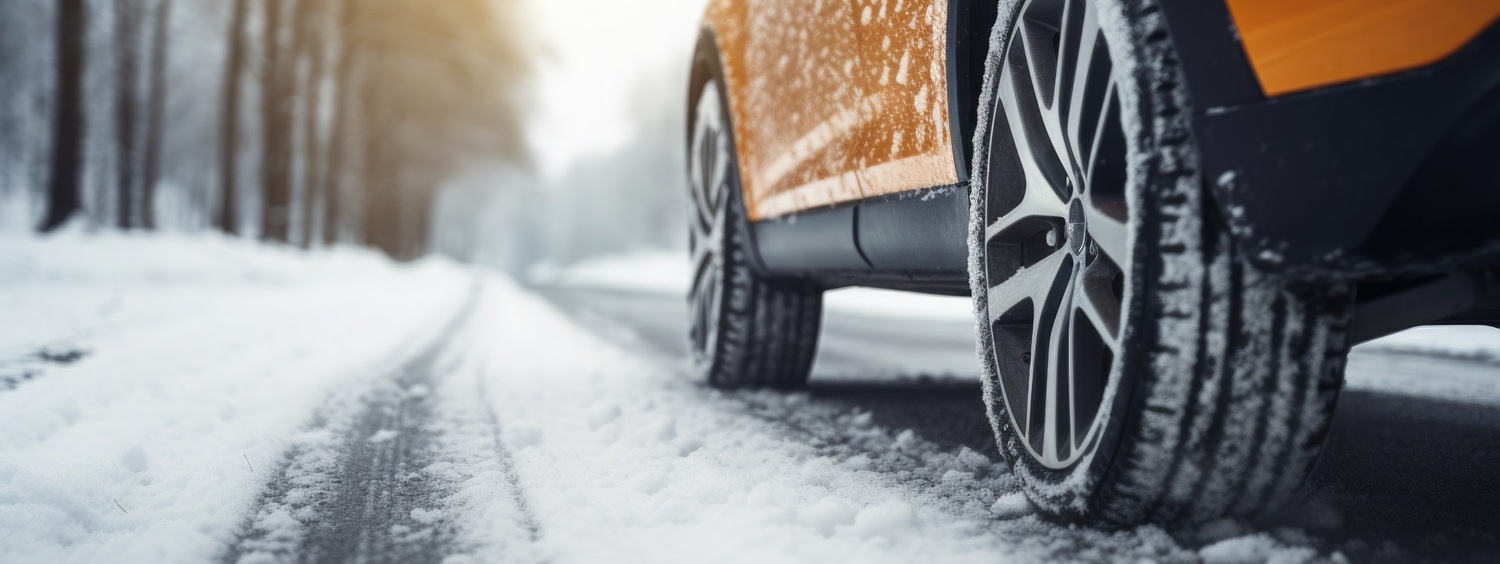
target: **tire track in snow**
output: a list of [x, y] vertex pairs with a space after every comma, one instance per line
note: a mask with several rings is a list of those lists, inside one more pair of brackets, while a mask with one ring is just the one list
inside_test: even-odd
[[[434, 475], [435, 463], [451, 458], [442, 434], [450, 426], [442, 421], [431, 390], [449, 377], [464, 352], [455, 338], [468, 324], [482, 291], [476, 282], [464, 304], [428, 347], [388, 376], [378, 379], [363, 394], [353, 393], [331, 398], [307, 429], [294, 438], [286, 461], [265, 489], [235, 543], [225, 553], [223, 562], [330, 561], [377, 562], [440, 562], [469, 548], [458, 541], [463, 526], [445, 506], [456, 486], [443, 475]], [[513, 470], [507, 477], [530, 538], [538, 537], [540, 529], [521, 502]], [[488, 455], [509, 461], [509, 455], [496, 439]], [[487, 427], [490, 436], [499, 437], [498, 420], [491, 415]]]
[[[513, 456], [504, 445], [501, 424], [492, 404], [487, 401], [489, 394], [483, 377], [477, 379], [477, 398], [484, 411], [487, 421], [491, 447], [496, 456], [495, 460], [504, 476], [513, 502], [521, 517], [521, 523], [528, 532], [529, 540], [536, 542], [542, 537], [540, 524], [522, 491], [519, 475], [515, 467]], [[481, 370], [481, 375], [485, 372]]]

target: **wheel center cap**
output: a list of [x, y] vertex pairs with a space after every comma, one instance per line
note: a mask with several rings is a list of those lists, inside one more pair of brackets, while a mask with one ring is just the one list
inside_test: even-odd
[[1070, 253], [1080, 258], [1087, 244], [1087, 226], [1081, 202], [1075, 199], [1069, 207], [1068, 220], [1065, 230], [1066, 240]]

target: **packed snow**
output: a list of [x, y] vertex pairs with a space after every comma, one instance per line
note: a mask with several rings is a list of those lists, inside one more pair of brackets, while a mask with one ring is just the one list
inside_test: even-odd
[[[1155, 528], [1103, 531], [1050, 524], [1038, 516], [1002, 463], [970, 447], [941, 444], [911, 428], [885, 426], [869, 410], [798, 393], [714, 391], [691, 379], [682, 359], [634, 350], [505, 276], [434, 259], [400, 266], [363, 251], [343, 249], [307, 253], [212, 237], [73, 235], [0, 239], [0, 374], [12, 379], [0, 396], [0, 562], [286, 561], [324, 534], [325, 500], [349, 493], [343, 475], [360, 453], [416, 452], [382, 484], [419, 484], [413, 504], [386, 511], [391, 551], [436, 551], [452, 562], [965, 561], [1129, 560], [1239, 562], [1340, 560], [1339, 547], [1290, 528], [1268, 532], [1237, 522], [1192, 534]], [[553, 274], [577, 284], [606, 269], [596, 266]], [[671, 264], [638, 258], [617, 261], [640, 272]]]

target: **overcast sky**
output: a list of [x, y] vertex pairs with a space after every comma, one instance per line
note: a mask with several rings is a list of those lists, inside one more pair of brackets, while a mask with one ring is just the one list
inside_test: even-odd
[[[542, 174], [555, 178], [582, 157], [612, 150], [627, 141], [632, 130], [628, 95], [648, 76], [661, 76], [660, 68], [674, 64], [686, 67], [706, 0], [645, 0], [626, 2], [615, 0], [524, 0], [533, 41], [545, 51], [537, 63], [538, 111], [528, 130]], [[664, 95], [685, 91], [686, 84], [661, 84]]]

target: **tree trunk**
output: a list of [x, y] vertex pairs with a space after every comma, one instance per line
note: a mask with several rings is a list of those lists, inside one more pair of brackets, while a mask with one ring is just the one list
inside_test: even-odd
[[324, 156], [321, 150], [320, 112], [327, 55], [320, 24], [326, 17], [323, 3], [316, 0], [303, 0], [298, 7], [299, 16], [296, 29], [298, 58], [307, 62], [301, 89], [301, 121], [303, 166], [302, 170], [301, 239], [302, 248], [311, 248], [315, 242], [316, 212], [324, 188], [321, 173]]
[[360, 233], [365, 243], [383, 251], [389, 256], [397, 259], [400, 255], [401, 232], [399, 206], [396, 200], [400, 178], [398, 162], [386, 154], [385, 147], [380, 140], [387, 124], [378, 113], [380, 106], [380, 91], [366, 81], [360, 88], [362, 138], [363, 144], [359, 186], [363, 190], [361, 225]]
[[56, 48], [57, 54], [57, 94], [55, 102], [55, 126], [46, 212], [39, 231], [50, 232], [65, 224], [80, 207], [79, 176], [83, 162], [82, 141], [84, 130], [82, 100], [83, 76], [85, 61], [86, 8], [84, 0], [58, 0]]
[[221, 130], [220, 156], [222, 199], [217, 222], [220, 229], [231, 236], [239, 233], [238, 219], [237, 164], [239, 135], [240, 81], [243, 71], [247, 0], [234, 0], [228, 39], [228, 58], [225, 68], [223, 103], [223, 122]]
[[418, 193], [414, 193], [409, 196], [411, 201], [403, 212], [406, 216], [404, 223], [406, 231], [403, 243], [404, 250], [402, 260], [415, 260], [425, 255], [430, 247], [431, 225], [431, 214], [436, 195], [436, 190], [424, 190]]
[[292, 140], [292, 99], [290, 86], [294, 83], [295, 65], [290, 63], [282, 41], [286, 0], [265, 0], [265, 26], [263, 34], [265, 64], [262, 97], [263, 142], [262, 176], [264, 191], [262, 214], [262, 240], [285, 243], [289, 241], [290, 202], [290, 148]]
[[173, 0], [159, 0], [154, 14], [148, 106], [146, 142], [142, 175], [139, 214], [140, 226], [146, 229], [155, 229], [155, 190], [160, 179], [161, 153], [163, 138], [163, 116], [166, 95], [165, 80], [169, 42], [170, 22]]
[[118, 228], [127, 229], [134, 227], [134, 212], [137, 205], [135, 192], [137, 152], [136, 144], [137, 90], [137, 40], [139, 12], [138, 0], [115, 0], [116, 107], [117, 181], [117, 195], [116, 224]]
[[329, 158], [322, 172], [325, 195], [323, 214], [323, 243], [330, 246], [339, 243], [348, 213], [344, 192], [345, 167], [352, 150], [350, 129], [355, 103], [353, 83], [356, 64], [356, 52], [353, 48], [354, 0], [340, 0], [339, 5], [339, 16], [332, 25], [338, 32], [338, 50], [333, 89], [331, 96], [334, 114], [330, 133], [325, 142], [324, 150]]
[[365, 244], [383, 251], [391, 257], [398, 257], [400, 240], [399, 207], [394, 200], [396, 177], [386, 165], [390, 162], [381, 156], [379, 143], [369, 140], [375, 136], [370, 135], [366, 137], [364, 153], [367, 157], [361, 172], [362, 180], [359, 184], [364, 194], [360, 233]]

